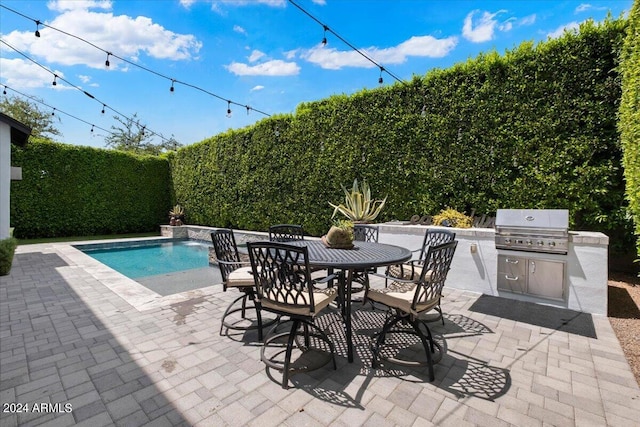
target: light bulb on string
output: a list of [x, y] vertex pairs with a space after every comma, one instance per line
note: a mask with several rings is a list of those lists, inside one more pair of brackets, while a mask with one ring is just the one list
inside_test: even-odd
[[94, 131], [94, 125], [93, 124], [90, 131], [92, 135]]
[[7, 95], [7, 90], [6, 92], [7, 87], [5, 86], [3, 91], [3, 95]]
[[55, 114], [56, 108], [53, 108], [51, 115], [54, 116], [55, 116]]
[[232, 114], [232, 111], [230, 107], [231, 103], [230, 99], [229, 101], [228, 99], [228, 105], [226, 117], [231, 118]]
[[171, 83], [170, 92], [174, 92], [175, 88], [174, 90], [174, 86], [175, 80], [173, 79], [172, 78]]
[[385, 71], [384, 67], [381, 66], [380, 69], [380, 75], [378, 81], [379, 84], [383, 84], [383, 81], [382, 72]]
[[110, 63], [109, 58], [111, 54], [110, 52], [105, 52], [107, 53], [107, 57], [105, 62], [105, 66], [108, 67], [110, 66]]
[[41, 36], [39, 30], [39, 25], [42, 23], [38, 20], [35, 21], [36, 25], [35, 37], [39, 37], [38, 38]]
[[323, 25], [324, 32], [322, 41], [322, 45], [326, 45], [327, 43], [326, 32], [328, 29], [329, 28], [325, 25]]
[[249, 115], [251, 108], [251, 107], [247, 105], [246, 107], [247, 115]]
[[143, 136], [145, 136], [145, 131], [146, 125], [144, 125], [143, 127], [142, 125], [141, 134]]
[[106, 104], [103, 104], [102, 111], [101, 109], [101, 114], [105, 114], [105, 110]]
[[57, 85], [57, 81], [56, 81], [58, 77], [58, 76], [54, 74], [54, 79], [52, 83], [53, 86], [56, 86]]

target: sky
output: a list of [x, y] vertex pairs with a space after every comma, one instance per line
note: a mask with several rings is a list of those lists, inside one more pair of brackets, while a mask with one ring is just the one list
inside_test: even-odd
[[502, 54], [526, 41], [539, 42], [576, 29], [580, 23], [590, 18], [596, 21], [627, 14], [634, 0], [584, 1], [539, 0], [487, 1], [483, 0], [53, 0], [0, 0], [0, 87], [7, 96], [19, 96], [54, 114], [54, 125], [62, 133], [55, 140], [74, 145], [105, 147], [104, 137], [121, 125], [114, 117], [136, 118], [157, 143], [172, 137], [186, 146], [231, 129], [242, 128], [273, 115], [294, 113], [299, 103], [319, 100], [337, 94], [349, 94], [423, 76], [434, 68], [445, 68], [494, 50]]

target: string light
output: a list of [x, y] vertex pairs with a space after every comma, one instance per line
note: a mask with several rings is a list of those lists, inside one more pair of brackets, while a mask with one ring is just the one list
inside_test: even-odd
[[7, 95], [7, 90], [6, 92], [7, 87], [5, 86], [3, 91], [3, 95]]
[[88, 122], [78, 117], [59, 109], [57, 109], [39, 99], [21, 92], [15, 89], [9, 87], [5, 85], [5, 90], [8, 89], [24, 97], [47, 107], [54, 109], [52, 115], [55, 115], [55, 111], [56, 111], [88, 125], [91, 125], [93, 130], [94, 127], [103, 131], [106, 133], [113, 135], [114, 133], [101, 127]]
[[226, 101], [228, 102], [228, 107], [226, 117], [231, 118], [232, 114], [232, 111], [230, 107], [231, 106], [231, 102], [230, 100]]
[[325, 25], [323, 25], [324, 32], [322, 41], [322, 45], [326, 45], [327, 43], [326, 32], [328, 29], [329, 28]]
[[106, 105], [104, 103], [101, 111], [101, 114], [105, 114], [105, 109]]
[[110, 66], [110, 63], [109, 58], [111, 54], [110, 52], [106, 52], [107, 56], [105, 63], [105, 66], [108, 67]]
[[[183, 85], [202, 92], [223, 101], [229, 101], [227, 98], [223, 97], [198, 86], [177, 80], [153, 70], [108, 51], [94, 44], [87, 40], [75, 35], [51, 26], [36, 20], [5, 5], [0, 3], [0, 8], [8, 10], [27, 19], [34, 21], [38, 25], [54, 30], [83, 42], [107, 54], [107, 60], [105, 66], [108, 61], [109, 56], [113, 56], [123, 62], [153, 74], [157, 76]], [[251, 109], [270, 118], [270, 114], [255, 108]], [[244, 105], [231, 100], [231, 104], [242, 106]], [[39, 32], [37, 32], [37, 36], [39, 37]]]
[[[94, 100], [103, 104], [102, 112], [104, 113], [105, 108], [107, 105], [101, 101], [96, 98], [92, 95], [78, 86], [67, 80], [59, 76], [52, 71], [42, 65], [22, 52], [18, 50], [5, 41], [0, 38], [0, 43], [1, 43], [9, 47], [22, 56], [46, 71], [54, 75], [54, 80], [53, 85], [57, 85], [57, 78], [65, 82], [70, 86], [78, 90]], [[110, 109], [120, 116], [128, 120], [132, 120], [129, 117], [113, 108], [109, 106]], [[170, 140], [161, 134], [151, 131], [150, 131], [152, 135], [156, 135], [168, 143]], [[0, 4], [0, 7], [4, 7], [4, 6]]]
[[38, 38], [41, 36], [39, 30], [39, 25], [42, 23], [38, 20], [35, 20], [36, 26], [35, 37], [39, 37]]
[[54, 75], [54, 79], [52, 83], [53, 86], [56, 86], [57, 85], [57, 81], [56, 81], [58, 77], [55, 73]]
[[93, 124], [90, 131], [93, 135], [94, 129], [94, 125]]
[[382, 72], [385, 71], [384, 67], [380, 66], [380, 75], [378, 81], [379, 84], [383, 84], [383, 81]]
[[251, 107], [247, 105], [246, 107], [247, 115], [249, 115], [251, 108]]
[[174, 90], [174, 86], [175, 80], [173, 79], [172, 78], [171, 83], [170, 92], [174, 92], [175, 88]]
[[[302, 7], [292, 0], [288, 0], [290, 3], [313, 20], [319, 24], [322, 25], [325, 32], [328, 31], [344, 43], [353, 50], [380, 69], [385, 72], [397, 81], [401, 83], [405, 83], [403, 80], [383, 67], [374, 60], [364, 52], [356, 47], [341, 36]], [[380, 76], [379, 80], [380, 84], [382, 79]]]
[[145, 131], [146, 125], [143, 125], [141, 129], [141, 135], [144, 136], [145, 136]]
[[56, 108], [53, 108], [53, 110], [51, 114], [52, 116], [56, 116], [55, 115]]

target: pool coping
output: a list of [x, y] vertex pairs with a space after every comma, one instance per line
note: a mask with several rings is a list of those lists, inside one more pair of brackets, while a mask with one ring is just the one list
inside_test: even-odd
[[142, 312], [180, 303], [195, 298], [212, 294], [219, 291], [221, 284], [217, 284], [184, 292], [163, 296], [149, 289], [132, 279], [98, 261], [78, 248], [78, 246], [105, 245], [105, 247], [112, 247], [137, 241], [154, 242], [192, 240], [190, 239], [174, 239], [161, 237], [116, 239], [28, 245], [21, 246], [19, 252], [31, 252], [40, 250], [44, 252], [54, 252], [60, 255], [68, 264], [82, 269], [138, 311]]

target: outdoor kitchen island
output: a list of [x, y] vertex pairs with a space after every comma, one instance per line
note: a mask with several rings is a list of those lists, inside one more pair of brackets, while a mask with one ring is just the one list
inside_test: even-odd
[[[496, 248], [496, 230], [492, 228], [446, 228], [456, 233], [456, 238], [459, 242], [445, 286], [445, 298], [447, 288], [461, 289], [488, 295], [539, 303], [594, 314], [607, 315], [608, 244], [608, 236], [600, 232], [568, 231], [566, 254], [509, 250]], [[546, 280], [561, 283], [561, 290], [552, 292], [546, 297], [516, 289], [508, 290], [498, 285], [499, 257], [503, 256], [527, 264], [529, 269], [532, 262], [534, 266], [548, 265], [552, 267]], [[379, 242], [403, 246], [411, 250], [420, 248], [427, 228], [435, 226], [414, 225], [403, 222], [388, 222], [379, 225]]]

